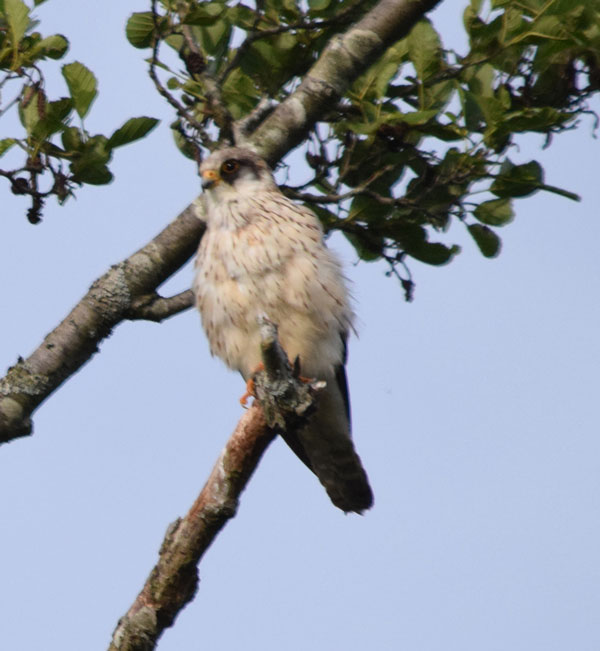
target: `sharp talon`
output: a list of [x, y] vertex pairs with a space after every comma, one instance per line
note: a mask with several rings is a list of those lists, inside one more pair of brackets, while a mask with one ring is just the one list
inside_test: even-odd
[[246, 384], [246, 390], [244, 394], [240, 397], [239, 401], [241, 405], [245, 408], [247, 408], [247, 402], [250, 397], [256, 397], [255, 390], [255, 385], [254, 376], [259, 372], [264, 370], [264, 366], [262, 361], [256, 368], [248, 380]]
[[240, 397], [239, 401], [241, 405], [245, 408], [247, 408], [247, 402], [250, 397], [255, 397], [255, 383], [253, 378], [250, 378], [246, 384], [246, 390], [244, 394]]

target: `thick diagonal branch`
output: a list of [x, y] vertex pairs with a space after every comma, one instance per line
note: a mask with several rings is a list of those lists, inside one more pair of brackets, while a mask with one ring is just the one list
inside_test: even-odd
[[257, 380], [257, 387], [269, 402], [263, 407], [258, 400], [242, 417], [218, 459], [204, 487], [186, 515], [172, 523], [167, 532], [159, 552], [159, 558], [143, 588], [126, 614], [120, 619], [114, 632], [109, 651], [149, 651], [154, 648], [164, 629], [172, 625], [178, 613], [193, 599], [199, 582], [197, 564], [228, 520], [235, 516], [241, 494], [258, 464], [263, 453], [275, 436], [276, 430], [267, 425], [267, 420], [285, 429], [301, 426], [312, 409], [316, 392], [321, 389], [323, 383], [315, 382], [307, 384], [297, 378], [278, 340], [276, 326], [265, 319], [261, 327], [261, 344], [264, 369]]
[[147, 651], [154, 649], [157, 641], [164, 629], [171, 626], [180, 610], [193, 599], [199, 582], [197, 565], [205, 552], [228, 520], [235, 515], [240, 495], [250, 478], [266, 448], [274, 437], [273, 431], [267, 428], [261, 408], [256, 403], [244, 414], [221, 454], [200, 494], [186, 515], [170, 525], [160, 549], [158, 562], [152, 570], [142, 590], [126, 614], [120, 619], [114, 632], [109, 651]]
[[250, 137], [251, 142], [262, 155], [272, 163], [277, 162], [285, 153], [299, 144], [313, 125], [344, 95], [355, 79], [373, 64], [388, 47], [408, 34], [415, 23], [438, 4], [441, 0], [382, 0], [345, 34], [333, 37], [315, 64], [309, 71], [296, 91], [277, 107]]
[[[156, 238], [128, 259], [116, 265], [93, 284], [90, 290], [61, 324], [50, 333], [30, 357], [18, 361], [0, 382], [0, 443], [32, 433], [31, 415], [38, 406], [97, 351], [99, 343], [122, 321], [132, 313], [132, 308], [141, 297], [153, 293], [157, 287], [186, 262], [196, 248], [202, 232], [202, 226], [194, 216], [198, 208], [193, 203]], [[353, 81], [369, 67], [392, 43], [406, 35], [414, 24], [441, 0], [382, 0], [343, 35], [334, 38], [308, 73], [298, 89], [276, 108], [248, 138], [246, 142], [273, 163], [298, 144], [307, 132], [347, 90]]]
[[42, 343], [27, 359], [19, 358], [0, 382], [0, 443], [31, 433], [31, 414], [43, 401], [97, 352], [99, 343], [122, 321], [135, 316], [141, 297], [153, 294], [157, 288], [186, 262], [194, 252], [204, 227], [198, 218], [196, 204], [191, 204], [169, 225], [150, 242], [127, 259], [111, 267], [104, 275], [94, 282], [87, 293], [60, 324], [48, 334]]

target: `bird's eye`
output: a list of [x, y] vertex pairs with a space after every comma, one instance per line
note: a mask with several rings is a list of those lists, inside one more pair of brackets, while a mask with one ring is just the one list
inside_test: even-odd
[[240, 168], [239, 162], [235, 160], [227, 160], [222, 164], [221, 168], [221, 172], [226, 175], [235, 173]]

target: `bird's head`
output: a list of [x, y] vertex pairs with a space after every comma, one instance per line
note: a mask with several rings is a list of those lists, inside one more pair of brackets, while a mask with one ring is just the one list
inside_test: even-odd
[[218, 201], [224, 201], [239, 197], [239, 193], [253, 194], [257, 192], [273, 190], [277, 188], [270, 169], [264, 159], [251, 150], [234, 147], [215, 151], [200, 164], [200, 173], [202, 180], [202, 186], [206, 193]]

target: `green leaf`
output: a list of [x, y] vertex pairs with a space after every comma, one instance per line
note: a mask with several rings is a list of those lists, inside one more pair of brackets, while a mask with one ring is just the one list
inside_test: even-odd
[[53, 35], [43, 39], [37, 43], [33, 50], [34, 54], [53, 59], [59, 59], [63, 57], [69, 48], [69, 42], [65, 37], [59, 34]]
[[25, 3], [20, 0], [4, 0], [4, 14], [11, 34], [13, 45], [16, 47], [18, 43], [22, 39], [26, 32], [29, 22], [29, 9]]
[[534, 160], [522, 165], [515, 165], [507, 158], [501, 166], [500, 173], [491, 186], [489, 190], [499, 197], [522, 197], [530, 195], [539, 189], [543, 184], [544, 177], [543, 170], [540, 164]]
[[400, 113], [392, 115], [393, 116], [385, 121], [391, 123], [400, 122], [410, 125], [424, 125], [438, 114], [438, 110], [423, 110], [409, 113]]
[[175, 123], [171, 125], [172, 132], [175, 143], [180, 152], [186, 157], [191, 160], [196, 161], [196, 156], [197, 152], [193, 145], [186, 139], [179, 129], [175, 128], [178, 122], [177, 120]]
[[505, 127], [516, 132], [533, 131], [542, 133], [546, 133], [553, 127], [557, 127], [573, 120], [573, 116], [569, 113], [558, 111], [550, 106], [546, 106], [539, 108], [530, 108], [506, 114], [503, 117]]
[[468, 131], [455, 124], [441, 124], [435, 121], [427, 126], [424, 132], [425, 134], [436, 138], [443, 141], [449, 142], [464, 139], [468, 137]]
[[345, 236], [353, 246], [358, 256], [364, 261], [371, 262], [380, 259], [382, 254], [385, 242], [383, 237], [377, 236], [366, 230], [362, 229], [358, 233], [344, 231]]
[[454, 256], [460, 252], [460, 247], [454, 245], [450, 247], [438, 242], [434, 243], [428, 241], [428, 233], [425, 227], [416, 223], [402, 219], [390, 225], [389, 234], [407, 254], [416, 259], [427, 264], [436, 265], [442, 265], [448, 263]]
[[225, 7], [222, 3], [216, 2], [204, 2], [199, 4], [186, 14], [182, 22], [189, 25], [210, 25], [214, 24], [224, 11]]
[[[65, 121], [73, 109], [73, 101], [69, 98], [60, 98], [58, 100], [46, 103], [43, 112], [43, 116], [32, 130], [33, 137], [41, 141], [45, 140], [51, 135], [63, 129], [65, 125]], [[37, 102], [39, 112], [40, 103]]]
[[97, 185], [106, 184], [112, 180], [112, 175], [108, 169], [107, 164], [111, 157], [112, 153], [108, 143], [108, 139], [102, 135], [95, 135], [86, 141], [82, 152], [74, 158], [70, 166], [74, 181], [79, 182]]
[[36, 125], [42, 118], [39, 111], [40, 103], [39, 97], [41, 92], [34, 86], [28, 86], [23, 88], [22, 94], [22, 98], [19, 104], [18, 112], [21, 123], [25, 128], [29, 134], [31, 134]]
[[251, 9], [241, 4], [229, 8], [228, 15], [229, 18], [235, 26], [239, 27], [245, 30], [249, 30], [253, 27], [256, 16], [255, 12]]
[[279, 23], [281, 21], [294, 22], [300, 19], [300, 12], [296, 0], [266, 0], [263, 5], [267, 22]]
[[497, 123], [504, 122], [506, 119], [506, 112], [501, 102], [496, 97], [488, 97], [481, 95], [475, 95], [474, 98], [478, 105], [488, 125], [493, 125]]
[[410, 256], [424, 263], [436, 266], [444, 265], [450, 262], [454, 256], [461, 252], [460, 246], [454, 245], [449, 247], [441, 243], [435, 243], [425, 242], [417, 249], [406, 251]]
[[113, 148], [125, 145], [142, 138], [148, 134], [159, 122], [157, 119], [143, 116], [129, 119], [118, 129], [111, 135], [108, 141], [108, 147]]
[[352, 86], [352, 94], [356, 95], [356, 100], [362, 103], [362, 111], [366, 111], [373, 106], [372, 101], [379, 101], [386, 91], [391, 80], [396, 76], [401, 64], [405, 59], [408, 53], [408, 47], [405, 40], [397, 43], [386, 51], [386, 53], [364, 73], [355, 80]]
[[[164, 38], [164, 42], [174, 50], [178, 53], [182, 51], [185, 45], [185, 39], [183, 35], [178, 33], [168, 35]], [[191, 26], [191, 30], [197, 30], [201, 29], [201, 27]], [[166, 66], [162, 65], [158, 64], [166, 69], [171, 70]]]
[[493, 89], [496, 73], [494, 67], [488, 63], [483, 63], [482, 65], [471, 68], [467, 68], [464, 73], [470, 91], [476, 95], [487, 97], [493, 97]]
[[90, 106], [97, 94], [97, 82], [93, 73], [85, 66], [79, 62], [76, 62], [62, 66], [62, 72], [66, 81], [77, 112], [82, 119], [88, 113]]
[[426, 85], [423, 89], [423, 96], [424, 98], [423, 105], [436, 110], [439, 112], [446, 108], [450, 101], [453, 97], [455, 92], [455, 82], [452, 80], [448, 80], [430, 85]]
[[348, 220], [354, 222], [363, 222], [368, 223], [377, 222], [381, 223], [384, 219], [386, 215], [390, 213], [391, 207], [382, 203], [374, 201], [371, 198], [364, 195], [357, 195], [352, 201], [348, 216]]
[[496, 178], [489, 190], [500, 197], [525, 197], [539, 190], [543, 190], [563, 196], [572, 200], [579, 201], [580, 197], [576, 194], [554, 186], [548, 185], [544, 183], [544, 174], [543, 169], [539, 163], [534, 160], [522, 165], [515, 165], [507, 158], [501, 166], [500, 173]]
[[110, 183], [114, 178], [107, 165], [97, 164], [95, 165], [91, 165], [84, 168], [73, 176], [73, 180], [77, 182], [90, 184], [91, 185], [104, 185]]
[[474, 93], [459, 88], [458, 95], [461, 102], [462, 108], [464, 115], [466, 128], [470, 131], [475, 132], [479, 131], [482, 127], [484, 119], [483, 113], [478, 104]]
[[310, 9], [316, 11], [322, 11], [326, 9], [330, 5], [332, 0], [308, 0], [308, 4]]
[[83, 145], [83, 135], [80, 129], [73, 127], [66, 127], [61, 134], [61, 138], [64, 149], [68, 152], [72, 152], [81, 150]]
[[202, 45], [207, 54], [211, 55], [218, 59], [225, 55], [228, 46], [232, 30], [231, 24], [227, 18], [223, 16], [213, 24], [208, 26], [200, 26], [192, 28], [198, 31]]
[[438, 35], [436, 31], [428, 20], [424, 19], [415, 24], [408, 37], [409, 56], [414, 66], [420, 80], [425, 81], [441, 69], [441, 43]]
[[232, 71], [223, 85], [223, 99], [231, 112], [234, 119], [239, 119], [248, 114], [256, 105], [258, 100], [259, 92], [251, 78], [242, 72], [241, 68], [237, 68]]
[[152, 12], [134, 12], [129, 18], [126, 25], [126, 37], [130, 44], [135, 47], [141, 49], [150, 47], [152, 44], [153, 34], [155, 27], [154, 18]]
[[281, 88], [293, 75], [297, 73], [310, 56], [309, 52], [300, 44], [300, 36], [285, 33], [255, 42], [246, 52], [241, 63], [242, 71], [270, 95], [277, 95]]
[[469, 232], [475, 241], [482, 254], [486, 257], [493, 258], [499, 254], [501, 249], [501, 240], [494, 231], [487, 226], [479, 224], [472, 224], [467, 226]]
[[465, 28], [469, 34], [471, 46], [471, 52], [469, 56], [477, 56], [482, 54], [496, 51], [500, 45], [500, 39], [503, 33], [503, 20], [501, 15], [497, 17], [489, 23], [485, 23], [475, 15], [471, 8], [466, 8], [464, 15]]
[[9, 149], [17, 143], [17, 140], [12, 138], [7, 138], [0, 140], [0, 157], [6, 153]]
[[511, 200], [508, 198], [503, 198], [486, 201], [478, 205], [473, 212], [474, 216], [481, 222], [493, 226], [502, 226], [511, 222], [514, 217], [514, 212], [511, 205]]

